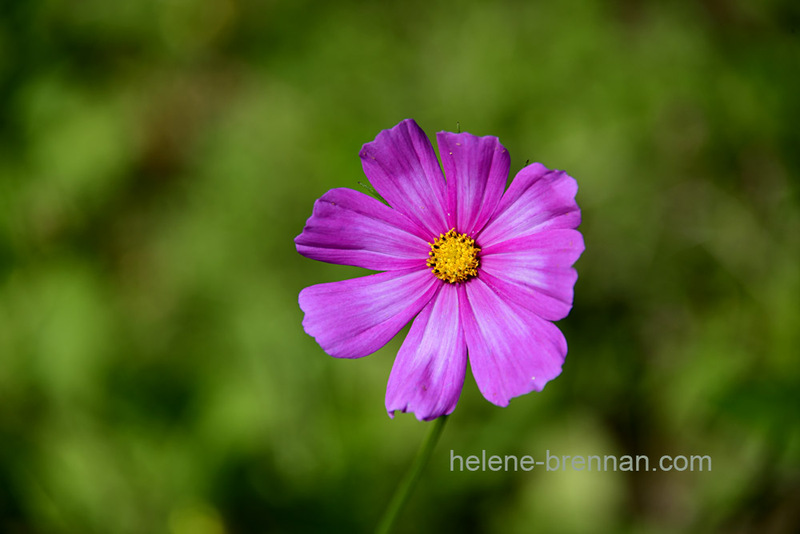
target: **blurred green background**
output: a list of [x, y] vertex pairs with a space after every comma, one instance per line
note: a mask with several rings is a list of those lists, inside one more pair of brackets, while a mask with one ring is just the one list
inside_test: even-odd
[[[481, 397], [471, 376], [420, 486], [401, 518], [400, 532], [796, 532], [800, 527], [800, 205], [797, 176], [800, 169], [800, 8], [794, 0], [671, 2], [624, 0], [601, 2], [332, 2], [245, 0], [4, 0], [0, 9], [0, 533], [145, 533], [194, 534], [370, 531], [428, 429], [408, 414], [389, 420], [382, 406], [389, 370], [404, 333], [377, 354], [355, 362], [330, 359], [302, 329], [297, 294], [304, 286], [363, 274], [360, 270], [326, 265], [299, 257], [292, 243], [322, 192], [364, 181], [357, 152], [381, 130], [413, 116], [428, 134], [455, 129], [499, 137], [512, 154], [512, 175], [529, 160], [566, 170], [578, 180], [585, 238], [573, 313], [560, 324], [571, 346], [563, 374], [544, 389], [498, 409]], [[451, 473], [449, 450], [457, 454], [578, 455], [711, 455], [713, 472], [604, 473], [588, 472]]]

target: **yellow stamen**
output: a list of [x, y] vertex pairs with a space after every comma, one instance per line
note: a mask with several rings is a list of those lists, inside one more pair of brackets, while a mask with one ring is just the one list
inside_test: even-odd
[[431, 267], [434, 275], [442, 280], [452, 284], [466, 281], [478, 274], [477, 269], [479, 265], [478, 254], [480, 250], [473, 239], [464, 234], [457, 233], [454, 228], [445, 234], [441, 234], [434, 242], [430, 244], [431, 248], [427, 262], [427, 266]]

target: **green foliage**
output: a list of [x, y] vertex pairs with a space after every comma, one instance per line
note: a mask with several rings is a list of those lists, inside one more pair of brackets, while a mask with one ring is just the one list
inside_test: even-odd
[[[360, 274], [360, 270], [319, 264], [296, 255], [293, 243], [318, 196], [331, 187], [361, 188], [360, 146], [404, 118], [414, 117], [429, 134], [446, 129], [498, 136], [512, 154], [512, 175], [529, 159], [569, 171], [579, 182], [586, 250], [579, 263], [574, 312], [561, 323], [571, 347], [563, 374], [542, 392], [518, 399], [502, 410], [483, 400], [470, 377], [422, 483], [399, 525], [406, 532], [601, 532], [790, 532], [800, 525], [796, 504], [800, 488], [800, 268], [799, 151], [800, 13], [794, 2], [600, 2], [323, 3], [244, 0], [10, 1], [0, 7], [0, 531], [17, 534], [150, 533], [191, 534], [370, 531], [427, 429], [410, 416], [386, 417], [382, 398], [398, 340], [358, 363], [331, 359], [303, 332], [296, 294], [304, 286]], [[449, 449], [458, 454], [523, 454], [712, 455], [712, 473], [449, 472]]]

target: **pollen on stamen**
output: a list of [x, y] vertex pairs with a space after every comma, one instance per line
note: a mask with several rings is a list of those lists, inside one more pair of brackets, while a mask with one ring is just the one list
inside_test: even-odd
[[432, 273], [438, 278], [451, 284], [464, 282], [478, 275], [477, 269], [479, 265], [478, 254], [480, 250], [473, 239], [464, 234], [457, 233], [453, 227], [445, 234], [441, 234], [430, 246], [429, 258], [426, 263], [428, 267], [432, 267]]

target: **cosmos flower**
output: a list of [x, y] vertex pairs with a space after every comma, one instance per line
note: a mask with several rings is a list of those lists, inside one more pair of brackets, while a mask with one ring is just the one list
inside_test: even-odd
[[344, 188], [332, 189], [318, 199], [302, 233], [294, 239], [299, 253], [314, 260], [360, 267], [381, 272], [358, 278], [306, 287], [299, 296], [304, 328], [331, 357], [360, 358], [380, 349], [413, 319], [412, 326], [397, 355], [388, 382], [385, 404], [391, 418], [395, 411], [413, 412], [419, 420], [431, 420], [454, 411], [461, 392], [468, 362], [483, 397], [499, 406], [507, 406], [510, 399], [540, 389], [559, 374], [568, 348], [561, 331], [551, 322], [565, 317], [571, 308], [577, 274], [572, 266], [584, 249], [582, 236], [576, 229], [582, 219], [575, 198], [577, 183], [563, 171], [550, 170], [538, 163], [524, 166], [504, 193], [510, 166], [510, 155], [495, 136], [478, 137], [467, 133], [438, 132], [437, 138], [444, 174], [428, 137], [410, 118], [381, 133], [360, 151], [364, 171], [373, 188], [389, 205], [360, 192]]

